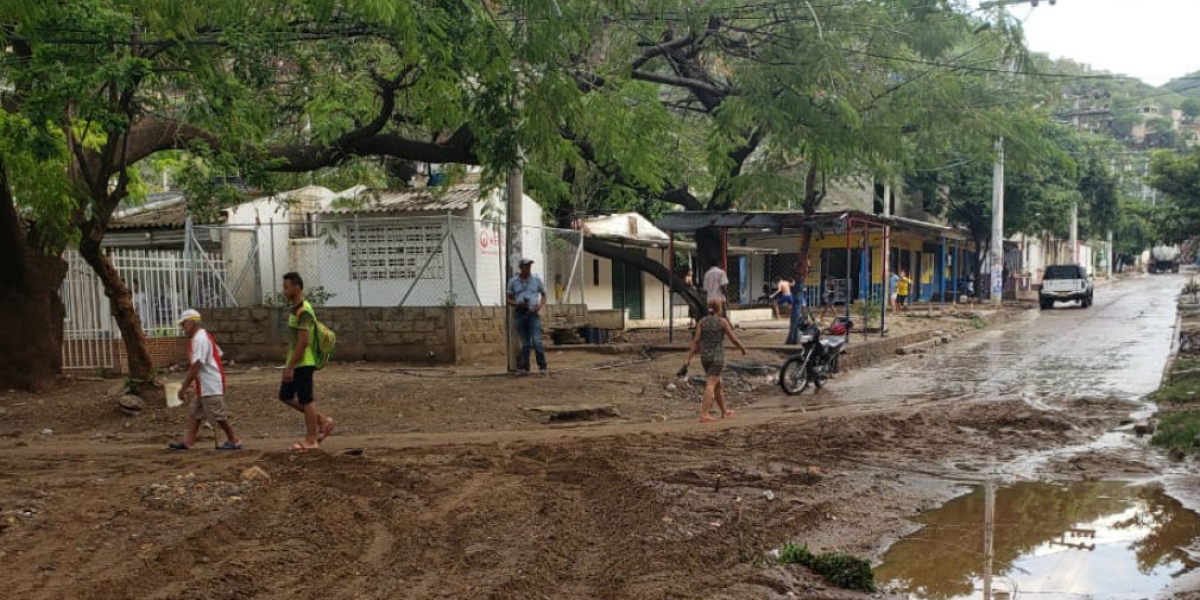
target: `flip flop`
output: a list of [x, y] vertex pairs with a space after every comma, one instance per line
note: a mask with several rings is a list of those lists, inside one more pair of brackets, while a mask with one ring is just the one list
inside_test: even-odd
[[318, 436], [318, 442], [322, 442], [328, 437], [332, 434], [336, 426], [335, 420], [331, 417], [329, 417], [327, 424], [323, 426]]
[[242, 450], [242, 445], [239, 443], [236, 444], [227, 440], [225, 443], [221, 445], [216, 447], [217, 450], [228, 451]]
[[177, 451], [185, 451], [190, 449], [188, 446], [181, 442], [170, 442], [167, 447], [168, 450]]
[[299, 452], [311, 451], [320, 449], [319, 446], [310, 447], [304, 446], [300, 441], [291, 445], [289, 449], [290, 451]]

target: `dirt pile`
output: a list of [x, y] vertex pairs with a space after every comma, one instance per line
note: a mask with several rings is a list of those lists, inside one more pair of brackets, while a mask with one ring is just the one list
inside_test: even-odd
[[[790, 540], [808, 544], [815, 550], [874, 555], [883, 541], [901, 535], [912, 526], [905, 518], [933, 505], [930, 488], [953, 494], [953, 478], [971, 473], [933, 458], [955, 454], [963, 463], [979, 462], [1000, 450], [1047, 447], [1077, 434], [1065, 416], [1027, 412], [1021, 403], [978, 403], [873, 414], [856, 414], [683, 434], [628, 433], [582, 439], [419, 449], [369, 448], [346, 455], [265, 453], [167, 455], [105, 444], [84, 447], [108, 455], [67, 454], [55, 459], [1, 458], [0, 472], [7, 473], [0, 507], [36, 506], [36, 517], [1, 531], [16, 598], [203, 598], [207, 599], [370, 598], [859, 598], [855, 593], [833, 589], [801, 567], [770, 565], [768, 554]], [[269, 475], [246, 478], [252, 466]]]

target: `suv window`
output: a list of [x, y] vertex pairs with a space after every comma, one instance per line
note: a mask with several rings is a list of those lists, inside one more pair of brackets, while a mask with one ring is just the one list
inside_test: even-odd
[[1059, 280], [1082, 279], [1087, 279], [1081, 267], [1072, 265], [1055, 265], [1047, 268], [1043, 277], [1044, 280]]

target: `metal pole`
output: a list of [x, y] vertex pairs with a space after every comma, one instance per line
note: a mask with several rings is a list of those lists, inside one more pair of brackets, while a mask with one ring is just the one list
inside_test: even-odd
[[[869, 305], [871, 301], [872, 293], [872, 279], [870, 259], [869, 228], [869, 223], [864, 220], [862, 232], [862, 253], [860, 269], [864, 286], [861, 294], [863, 298], [864, 306], [864, 315], [869, 315]], [[863, 335], [865, 340], [868, 335], [867, 328], [867, 323], [863, 322]]]
[[277, 276], [276, 263], [275, 229], [274, 223], [274, 219], [269, 219], [270, 235], [271, 257], [271, 267], [272, 277], [270, 290], [272, 290], [271, 294], [273, 295], [279, 280]]
[[[886, 320], [890, 296], [890, 271], [891, 267], [890, 262], [890, 225], [884, 225], [882, 229], [883, 233], [882, 244], [882, 269], [881, 278], [883, 290], [881, 301], [881, 329], [880, 334], [882, 338], [886, 335]], [[885, 195], [888, 188], [885, 186]]]
[[[359, 307], [363, 307], [362, 284], [362, 276], [356, 277], [357, 297]], [[358, 214], [355, 212], [354, 219], [354, 224], [355, 238], [357, 238], [360, 233], [358, 221]], [[353, 254], [348, 251], [348, 257], [350, 257], [351, 267], [353, 266]], [[350, 272], [354, 272], [352, 268]]]
[[954, 303], [957, 304], [959, 296], [959, 285], [961, 266], [961, 257], [960, 240], [956, 239], [954, 249], [954, 262], [952, 288], [954, 298]]
[[940, 281], [939, 292], [939, 306], [943, 306], [945, 298], [946, 284], [945, 280], [947, 273], [947, 240], [946, 236], [942, 236], [941, 253], [941, 258], [939, 272], [938, 276]]
[[[628, 308], [626, 292], [627, 271], [628, 266], [625, 262], [620, 262], [621, 282], [621, 301], [622, 331], [627, 330], [627, 325], [626, 321], [628, 312]], [[621, 244], [622, 251], [625, 245]]]
[[852, 249], [853, 219], [846, 218], [846, 264], [845, 293], [845, 318], [850, 321], [852, 297], [850, 286], [851, 281]]
[[998, 306], [1002, 304], [1003, 294], [1003, 226], [1004, 182], [1005, 172], [1003, 138], [995, 143], [996, 155], [996, 161], [994, 166], [993, 187], [992, 238], [990, 253], [991, 281], [991, 305]]
[[674, 303], [672, 287], [675, 268], [675, 242], [674, 233], [672, 230], [669, 234], [669, 255], [668, 260], [669, 264], [668, 283], [667, 282], [668, 290], [668, 339], [669, 343], [673, 343], [674, 339]]
[[[185, 218], [185, 229], [184, 252], [185, 268], [188, 273], [194, 273], [192, 262], [193, 222], [192, 217], [189, 213]], [[193, 303], [191, 297], [191, 284], [190, 277], [185, 278], [184, 287], [185, 304], [192, 307]]]

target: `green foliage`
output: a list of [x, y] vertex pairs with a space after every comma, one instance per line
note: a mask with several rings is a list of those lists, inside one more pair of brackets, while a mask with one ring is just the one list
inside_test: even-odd
[[[305, 290], [305, 299], [311, 304], [316, 307], [324, 306], [330, 300], [338, 294], [325, 290], [323, 286], [315, 286]], [[264, 298], [264, 306], [273, 307], [287, 307], [291, 304], [281, 292], [275, 292], [266, 295]]]
[[1200, 148], [1187, 155], [1177, 155], [1163, 150], [1152, 155], [1150, 165], [1150, 184], [1168, 196], [1169, 203], [1157, 213], [1158, 241], [1169, 243], [1178, 242], [1194, 235], [1200, 225]]
[[815, 557], [808, 548], [807, 545], [799, 545], [791, 541], [784, 543], [780, 551], [778, 560], [780, 564], [792, 564], [809, 565], [813, 563]]
[[828, 582], [841, 588], [869, 592], [874, 592], [876, 588], [875, 578], [869, 560], [851, 555], [839, 553], [819, 554], [810, 567], [817, 573], [824, 577]]
[[779, 564], [798, 564], [808, 568], [831, 584], [841, 588], [874, 593], [876, 587], [875, 577], [869, 560], [843, 553], [830, 553], [814, 554], [804, 545], [798, 545], [793, 542], [786, 542], [781, 549], [778, 560]]
[[1200, 377], [1192, 376], [1183, 378], [1164, 386], [1149, 396], [1152, 401], [1162, 404], [1191, 404], [1200, 403]]
[[1194, 119], [1200, 117], [1200, 97], [1189, 97], [1182, 102], [1180, 107], [1184, 115], [1189, 118]]
[[1178, 411], [1164, 414], [1160, 414], [1156, 432], [1151, 440], [1151, 444], [1170, 450], [1176, 450], [1188, 453], [1194, 453], [1200, 450], [1200, 446], [1197, 445], [1197, 437], [1200, 433], [1200, 411]]

